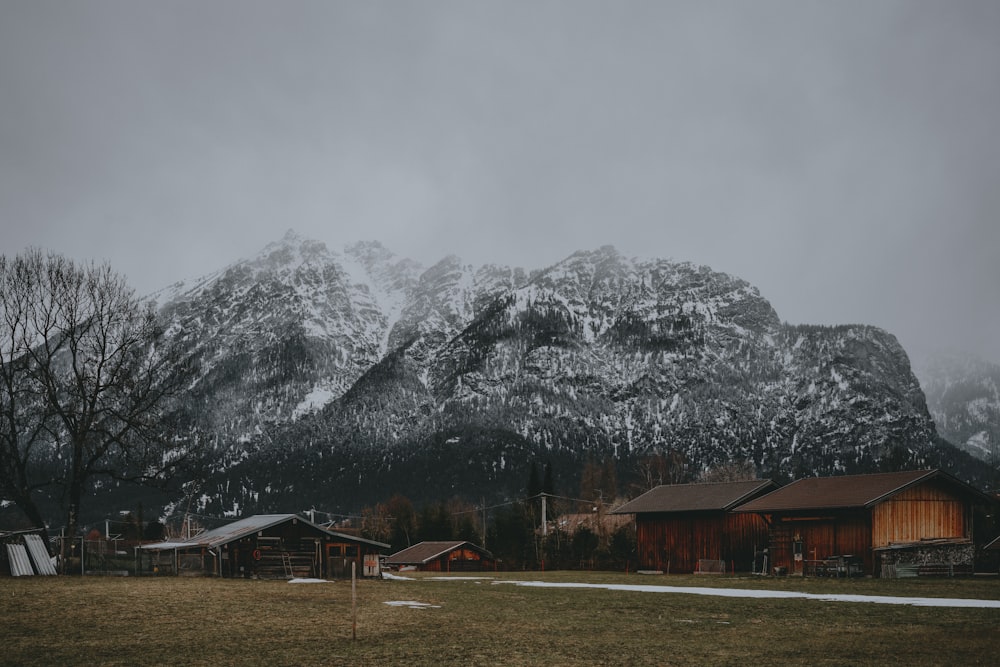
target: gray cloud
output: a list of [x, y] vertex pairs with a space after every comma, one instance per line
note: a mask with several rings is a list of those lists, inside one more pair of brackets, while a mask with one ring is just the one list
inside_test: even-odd
[[963, 347], [1000, 361], [998, 289], [1000, 134], [1000, 6], [992, 2], [520, 2], [136, 2], [95, 0], [85, 3], [0, 1], [0, 219], [4, 254], [35, 244], [81, 258], [107, 259], [143, 292], [253, 254], [289, 227], [333, 245], [373, 238], [427, 263], [453, 252], [470, 261], [546, 266], [581, 248], [612, 243], [628, 254], [692, 260], [749, 279], [790, 322], [869, 322], [892, 330], [912, 352], [939, 346]]

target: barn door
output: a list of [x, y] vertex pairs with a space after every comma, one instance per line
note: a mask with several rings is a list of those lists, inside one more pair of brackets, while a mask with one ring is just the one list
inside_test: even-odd
[[793, 565], [795, 574], [815, 574], [818, 562], [836, 554], [835, 525], [833, 521], [819, 521], [813, 523], [803, 524], [798, 532], [801, 537], [800, 547], [801, 551], [801, 558], [797, 557]]

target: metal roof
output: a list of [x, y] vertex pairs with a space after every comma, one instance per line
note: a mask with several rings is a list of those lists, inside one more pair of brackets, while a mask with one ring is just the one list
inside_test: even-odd
[[295, 514], [260, 514], [244, 518], [182, 541], [169, 541], [143, 545], [141, 549], [158, 551], [196, 547], [215, 548], [290, 521], [300, 522], [326, 535], [355, 542], [359, 542], [387, 549], [390, 545], [358, 537], [330, 531]]
[[261, 514], [247, 517], [226, 525], [210, 530], [195, 537], [190, 540], [212, 548], [223, 545], [254, 534], [260, 531], [297, 519], [321, 531], [326, 531], [293, 514]]
[[41, 537], [36, 534], [28, 534], [23, 537], [28, 553], [29, 553], [37, 573], [44, 576], [55, 576], [57, 573], [51, 559], [47, 549]]
[[22, 576], [33, 576], [34, 572], [29, 559], [25, 546], [22, 544], [5, 544], [7, 550], [11, 576], [15, 577]]
[[392, 565], [425, 564], [460, 548], [468, 548], [475, 551], [488, 558], [493, 559], [492, 554], [484, 549], [466, 541], [425, 541], [407, 548], [388, 557], [386, 563]]
[[772, 480], [751, 480], [749, 481], [690, 484], [666, 485], [658, 486], [614, 510], [612, 514], [666, 513], [673, 512], [708, 511], [725, 511], [748, 499], [755, 497], [777, 486]]
[[984, 494], [957, 479], [938, 470], [920, 470], [903, 472], [827, 477], [818, 477], [801, 479], [761, 497], [740, 506], [734, 511], [763, 513], [802, 510], [845, 509], [870, 508], [881, 501], [914, 485], [932, 479], [940, 479], [962, 492], [985, 498]]

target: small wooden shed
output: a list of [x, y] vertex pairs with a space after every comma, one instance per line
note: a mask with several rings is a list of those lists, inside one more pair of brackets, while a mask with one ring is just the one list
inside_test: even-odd
[[713, 561], [725, 564], [725, 570], [751, 571], [755, 555], [767, 542], [767, 527], [763, 520], [755, 515], [735, 514], [729, 511], [742, 503], [765, 494], [778, 486], [771, 480], [751, 480], [747, 481], [669, 485], [658, 486], [616, 509], [612, 514], [635, 514], [637, 547], [640, 568], [674, 573], [691, 573], [699, 570], [699, 561]]
[[402, 550], [388, 557], [385, 564], [391, 567], [412, 567], [421, 571], [452, 572], [486, 571], [495, 569], [495, 559], [490, 552], [467, 541], [425, 541]]
[[895, 576], [897, 565], [947, 566], [947, 572], [972, 571], [974, 553], [972, 525], [973, 507], [977, 504], [991, 504], [990, 497], [938, 469], [902, 472], [802, 479], [740, 506], [735, 512], [756, 514], [765, 520], [769, 528], [769, 562], [779, 573], [805, 574], [829, 572], [830, 562], [838, 563], [844, 573]]
[[[346, 578], [351, 576], [351, 563], [355, 563], [358, 576], [378, 575], [378, 554], [389, 549], [390, 545], [328, 530], [294, 514], [269, 514], [250, 516], [185, 540], [160, 542], [141, 546], [143, 573], [205, 575], [229, 577], [283, 578], [306, 577]], [[367, 559], [371, 567], [364, 568]]]

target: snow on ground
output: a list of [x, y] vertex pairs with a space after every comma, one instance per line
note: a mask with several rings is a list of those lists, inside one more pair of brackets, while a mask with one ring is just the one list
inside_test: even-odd
[[[933, 607], [990, 608], [1000, 609], [1000, 600], [883, 596], [848, 594], [818, 594], [787, 591], [692, 587], [657, 585], [601, 584], [508, 580], [492, 581], [493, 585], [512, 585], [534, 587], [594, 589], [656, 593], [668, 593], [740, 598], [775, 599], [808, 599], [832, 602], [856, 602]], [[396, 580], [415, 581], [405, 577], [383, 574], [384, 577]], [[436, 580], [466, 580], [470, 577], [453, 578], [449, 577], [435, 577]]]
[[440, 608], [440, 605], [433, 605], [428, 603], [413, 601], [388, 601], [383, 604], [391, 606], [398, 606], [416, 609], [433, 608]]
[[328, 580], [312, 578], [293, 578], [288, 581], [288, 583], [293, 584], [300, 584], [323, 583], [329, 583]]
[[816, 594], [786, 591], [713, 588], [644, 585], [602, 584], [565, 583], [530, 581], [495, 581], [494, 585], [507, 583], [522, 586], [568, 588], [582, 588], [661, 593], [676, 593], [726, 597], [773, 599], [808, 599], [839, 602], [864, 602], [871, 603], [939, 607], [1000, 608], [1000, 600], [879, 596], [848, 594]]
[[294, 409], [292, 415], [293, 420], [297, 419], [305, 414], [318, 411], [337, 396], [333, 390], [327, 387], [323, 387], [316, 385]]

